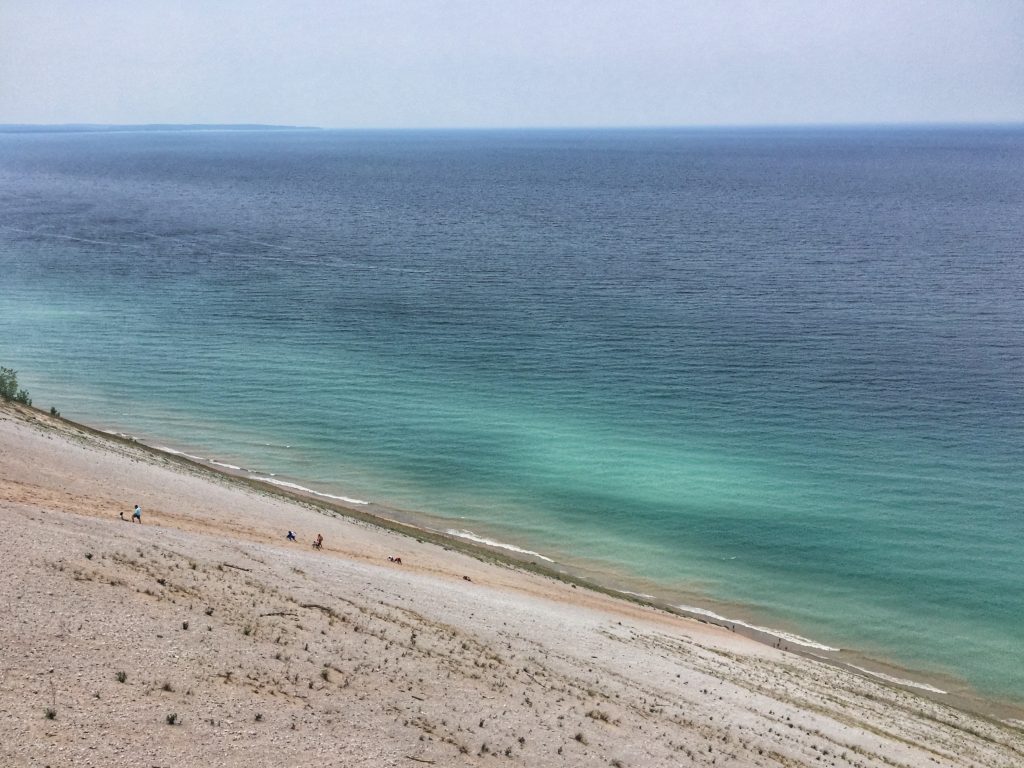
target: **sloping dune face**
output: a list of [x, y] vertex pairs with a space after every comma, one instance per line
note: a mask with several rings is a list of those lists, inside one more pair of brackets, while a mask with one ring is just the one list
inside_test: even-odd
[[[1024, 763], [1024, 741], [1019, 730], [726, 632], [394, 532], [252, 487], [196, 466], [29, 411], [0, 405], [0, 649], [0, 763], [13, 766], [46, 765], [329, 765], [804, 766], [1018, 766]], [[142, 525], [127, 522], [135, 503], [143, 508]], [[310, 546], [319, 533], [325, 538], [322, 550]]]

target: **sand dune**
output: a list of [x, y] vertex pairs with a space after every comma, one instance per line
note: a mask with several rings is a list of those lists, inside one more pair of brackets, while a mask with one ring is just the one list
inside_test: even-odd
[[[0, 764], [7, 766], [344, 766], [489, 765], [620, 766], [1024, 766], [1024, 733], [1013, 727], [725, 631], [332, 513], [23, 408], [0, 404], [0, 606]], [[122, 521], [137, 501], [144, 510], [142, 526]], [[323, 551], [309, 546], [318, 531], [326, 538]], [[300, 533], [295, 544], [283, 538], [289, 528]]]

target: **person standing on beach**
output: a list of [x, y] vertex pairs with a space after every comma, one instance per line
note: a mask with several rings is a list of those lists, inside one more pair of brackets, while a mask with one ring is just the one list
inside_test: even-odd
[[137, 522], [141, 525], [141, 517], [142, 511], [140, 506], [136, 503], [133, 513], [132, 518], [132, 522]]

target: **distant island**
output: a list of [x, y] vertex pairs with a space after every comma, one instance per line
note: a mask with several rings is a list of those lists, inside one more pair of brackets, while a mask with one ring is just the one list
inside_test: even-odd
[[273, 131], [296, 130], [314, 131], [322, 129], [311, 126], [291, 126], [255, 124], [151, 124], [129, 125], [79, 124], [0, 124], [0, 133], [87, 132], [186, 131], [190, 132], [201, 131]]

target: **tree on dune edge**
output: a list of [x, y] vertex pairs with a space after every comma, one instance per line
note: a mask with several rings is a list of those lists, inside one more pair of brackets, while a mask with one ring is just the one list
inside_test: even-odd
[[18, 402], [30, 406], [32, 405], [32, 400], [25, 388], [18, 389], [17, 372], [12, 369], [4, 367], [0, 367], [0, 396], [5, 400]]

